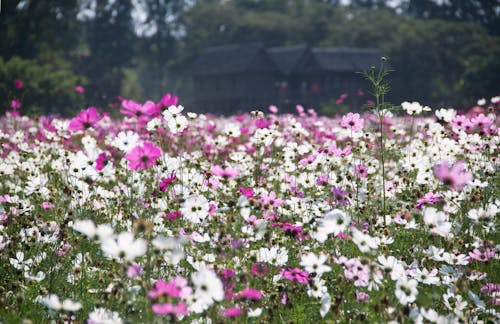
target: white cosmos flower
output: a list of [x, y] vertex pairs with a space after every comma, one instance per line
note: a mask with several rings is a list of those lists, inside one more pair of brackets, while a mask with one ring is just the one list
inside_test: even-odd
[[172, 133], [176, 134], [181, 132], [188, 126], [188, 122], [187, 118], [181, 115], [175, 115], [173, 119], [172, 117], [167, 123], [169, 128]]
[[302, 255], [300, 264], [304, 267], [305, 270], [311, 273], [313, 272], [315, 273], [320, 277], [323, 273], [331, 271], [331, 267], [328, 266], [324, 264], [327, 259], [326, 255], [322, 253], [320, 253], [318, 257], [313, 253], [307, 253], [309, 254]]
[[422, 106], [420, 103], [416, 102], [408, 102], [406, 101], [401, 104], [403, 110], [404, 110], [410, 115], [415, 115], [419, 114], [423, 111], [430, 111], [431, 109], [430, 107], [426, 106]]
[[214, 272], [214, 271], [210, 269], [205, 266], [201, 266], [199, 270], [191, 275], [191, 280], [195, 289], [193, 296], [192, 294], [193, 299], [190, 308], [193, 311], [197, 312], [200, 310], [205, 310], [215, 302], [213, 301], [222, 301], [224, 297], [224, 291], [222, 282]]
[[69, 299], [65, 299], [62, 303], [60, 300], [58, 296], [54, 294], [50, 294], [52, 295], [42, 297], [42, 303], [49, 308], [53, 310], [58, 311], [60, 310], [74, 312], [79, 310], [82, 306], [82, 304], [78, 302], [75, 302]]
[[399, 279], [396, 284], [395, 294], [401, 304], [406, 305], [415, 301], [418, 294], [418, 290], [417, 288], [418, 282], [414, 279], [409, 280], [405, 277]]
[[331, 298], [329, 294], [326, 294], [322, 297], [321, 301], [320, 314], [322, 318], [324, 318], [330, 309], [331, 305]]
[[112, 227], [108, 224], [100, 224], [96, 226], [92, 220], [76, 220], [72, 226], [73, 229], [87, 236], [92, 239], [99, 239], [100, 242], [111, 237], [114, 235], [114, 231]]
[[412, 277], [416, 279], [418, 281], [428, 285], [438, 285], [440, 284], [440, 280], [438, 276], [438, 271], [436, 268], [429, 272], [427, 269], [423, 268], [422, 270], [418, 269], [410, 273]]
[[124, 321], [120, 318], [119, 313], [103, 308], [96, 308], [89, 314], [88, 323], [97, 324], [120, 324]]
[[105, 254], [113, 258], [118, 259], [124, 259], [128, 261], [132, 261], [136, 258], [144, 255], [147, 249], [147, 245], [146, 241], [140, 238], [135, 240], [133, 234], [129, 232], [121, 232], [118, 236], [113, 238], [109, 238], [105, 240], [101, 243], [101, 248]]
[[346, 215], [343, 211], [338, 209], [334, 209], [324, 214], [323, 218], [318, 222], [319, 224], [317, 231], [314, 236], [317, 241], [321, 242], [325, 242], [329, 234], [337, 235], [341, 232], [346, 230], [350, 223], [350, 217]]
[[270, 248], [272, 249], [266, 248], [260, 248], [257, 253], [257, 261], [260, 262], [264, 262], [272, 264], [279, 266], [282, 266], [286, 264], [288, 260], [288, 253], [286, 249], [278, 246], [274, 246]]
[[445, 237], [449, 235], [452, 227], [452, 223], [448, 221], [448, 216], [444, 212], [438, 211], [433, 207], [426, 207], [423, 213], [423, 217], [424, 223], [430, 227], [430, 232], [441, 236]]
[[353, 242], [357, 245], [361, 252], [366, 253], [370, 251], [370, 250], [374, 250], [378, 248], [378, 244], [376, 240], [372, 237], [371, 236], [360, 231], [356, 229], [352, 232], [353, 239], [352, 237]]
[[129, 152], [131, 149], [139, 144], [139, 140], [140, 138], [138, 134], [132, 131], [128, 131], [124, 132], [123, 131], [119, 133], [118, 133], [117, 137], [114, 139], [112, 145], [124, 152]]
[[452, 289], [448, 289], [447, 293], [443, 295], [443, 300], [446, 307], [450, 310], [452, 310], [455, 314], [460, 316], [468, 304], [465, 300], [464, 302], [462, 295], [457, 294], [456, 295]]
[[194, 223], [200, 223], [207, 217], [210, 208], [208, 200], [204, 196], [198, 195], [194, 195], [196, 196], [191, 196], [186, 199], [181, 210], [182, 215], [188, 220]]
[[259, 317], [262, 313], [263, 309], [261, 308], [258, 308], [254, 309], [249, 309], [248, 312], [248, 317]]
[[448, 109], [442, 108], [438, 110], [436, 110], [435, 114], [437, 118], [442, 120], [446, 122], [450, 122], [453, 120], [457, 113], [455, 109]]
[[393, 256], [388, 256], [386, 257], [382, 255], [380, 255], [377, 259], [380, 265], [381, 265], [381, 269], [386, 273], [390, 273], [390, 276], [392, 280], [398, 280], [401, 278], [406, 277], [404, 267], [401, 262]]

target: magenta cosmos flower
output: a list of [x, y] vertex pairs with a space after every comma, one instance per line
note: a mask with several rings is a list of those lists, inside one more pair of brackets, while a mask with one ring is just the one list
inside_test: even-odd
[[444, 161], [439, 164], [435, 165], [434, 170], [436, 177], [444, 184], [450, 188], [454, 190], [461, 190], [468, 183], [472, 180], [472, 173], [465, 171], [465, 163], [462, 161], [458, 161], [450, 168], [447, 161]]
[[82, 86], [79, 85], [75, 87], [75, 91], [78, 93], [83, 94], [85, 93], [85, 88]]
[[85, 130], [89, 128], [94, 126], [98, 121], [102, 119], [102, 117], [99, 113], [95, 107], [90, 107], [87, 109], [82, 111], [75, 117], [70, 121], [68, 128], [70, 131]]
[[363, 119], [361, 119], [359, 114], [357, 113], [347, 113], [349, 114], [343, 116], [340, 125], [345, 128], [349, 129], [353, 131], [358, 131], [362, 129], [363, 127]]
[[119, 111], [127, 116], [139, 118], [150, 117], [155, 115], [159, 113], [159, 107], [157, 107], [155, 103], [151, 101], [147, 101], [142, 105], [138, 103], [133, 100], [122, 100], [122, 107], [124, 108]]
[[138, 146], [134, 147], [131, 151], [126, 154], [125, 157], [129, 162], [129, 169], [134, 170], [138, 170], [145, 169], [154, 165], [156, 160], [160, 157], [161, 153], [160, 147], [156, 146], [151, 142], [147, 141], [142, 146]]
[[17, 79], [14, 82], [14, 87], [17, 89], [21, 89], [23, 86], [23, 82], [21, 80]]

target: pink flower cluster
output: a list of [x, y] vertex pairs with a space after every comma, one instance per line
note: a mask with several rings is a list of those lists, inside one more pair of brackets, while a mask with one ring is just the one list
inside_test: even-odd
[[153, 301], [152, 309], [155, 314], [160, 315], [166, 315], [170, 314], [175, 316], [188, 314], [186, 303], [183, 301], [179, 301], [179, 299], [187, 299], [192, 293], [192, 288], [188, 286], [188, 280], [181, 276], [178, 276], [168, 282], [161, 279], [156, 282], [152, 289], [148, 292], [147, 296]]
[[434, 172], [437, 178], [445, 185], [452, 189], [457, 191], [462, 190], [465, 185], [469, 183], [472, 179], [472, 173], [465, 171], [465, 163], [462, 161], [458, 161], [450, 168], [448, 161], [444, 161], [434, 166]]

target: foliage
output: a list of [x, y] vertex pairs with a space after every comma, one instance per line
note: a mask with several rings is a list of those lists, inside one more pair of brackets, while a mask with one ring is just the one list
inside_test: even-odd
[[[36, 59], [25, 59], [18, 57], [13, 57], [6, 61], [0, 58], [0, 85], [1, 111], [5, 112], [6, 108], [10, 106], [10, 100], [18, 99], [22, 101], [23, 111], [33, 115], [56, 113], [64, 115], [70, 115], [82, 108], [84, 102], [82, 94], [75, 92], [75, 85], [86, 85], [86, 79], [77, 75], [72, 71], [70, 63], [55, 52], [49, 52]], [[18, 79], [23, 81], [24, 85], [22, 89], [15, 89], [14, 81]]]

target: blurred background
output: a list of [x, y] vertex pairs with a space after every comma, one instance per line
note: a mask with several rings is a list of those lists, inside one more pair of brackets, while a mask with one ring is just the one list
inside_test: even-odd
[[[500, 0], [261, 0], [51, 0], [2, 0], [0, 22], [0, 112], [10, 109], [12, 100], [18, 100], [23, 112], [31, 114], [54, 113], [70, 115], [91, 104], [107, 111], [118, 104], [121, 97], [143, 101], [147, 99], [157, 101], [167, 92], [176, 94], [188, 109], [194, 91], [191, 68], [204, 49], [215, 46], [260, 42], [266, 48], [306, 44], [311, 48], [338, 47], [375, 48], [388, 58], [392, 69], [390, 101], [397, 104], [405, 100], [415, 100], [436, 108], [443, 106], [468, 107], [480, 99], [500, 94]], [[335, 101], [319, 103], [322, 113], [330, 113], [339, 108]]]

